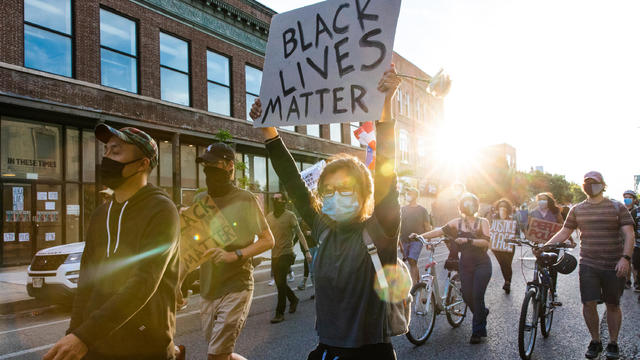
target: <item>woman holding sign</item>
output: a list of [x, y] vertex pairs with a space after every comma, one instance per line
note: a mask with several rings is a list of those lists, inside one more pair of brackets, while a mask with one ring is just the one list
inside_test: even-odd
[[461, 288], [464, 300], [473, 313], [472, 335], [470, 340], [470, 344], [478, 344], [487, 336], [486, 321], [489, 310], [485, 305], [484, 297], [492, 272], [492, 264], [486, 250], [490, 247], [490, 226], [488, 220], [477, 216], [479, 205], [479, 200], [474, 194], [466, 193], [459, 199], [459, 210], [462, 216], [450, 221], [444, 226], [421, 235], [426, 239], [429, 239], [445, 235], [449, 238], [453, 238], [461, 253], [459, 269], [461, 277]]
[[[510, 293], [510, 286], [512, 278], [512, 263], [514, 255], [514, 250], [513, 246], [509, 246], [509, 251], [500, 251], [494, 248], [491, 249], [499, 264], [504, 280], [503, 289], [507, 295]], [[495, 220], [513, 220], [513, 204], [507, 198], [502, 198], [496, 202], [494, 206], [498, 212], [492, 215], [492, 229]], [[505, 238], [505, 242], [508, 242], [509, 238]]]
[[[304, 221], [311, 225], [313, 238], [318, 239], [319, 248], [314, 265], [317, 321], [316, 326], [320, 343], [316, 349], [308, 355], [308, 359], [396, 359], [386, 321], [386, 299], [380, 297], [374, 288], [377, 280], [372, 260], [364, 244], [365, 239], [372, 239], [383, 265], [396, 266], [400, 217], [400, 209], [396, 184], [394, 122], [391, 117], [391, 101], [400, 83], [394, 65], [387, 70], [378, 84], [378, 90], [386, 94], [382, 115], [376, 126], [378, 148], [374, 182], [367, 167], [355, 157], [339, 154], [329, 159], [318, 180], [317, 195], [311, 192], [300, 177], [297, 166], [275, 128], [262, 128], [268, 151], [275, 170]], [[255, 121], [262, 112], [260, 100], [255, 100], [250, 115]], [[405, 296], [410, 292], [411, 280], [407, 276]]]

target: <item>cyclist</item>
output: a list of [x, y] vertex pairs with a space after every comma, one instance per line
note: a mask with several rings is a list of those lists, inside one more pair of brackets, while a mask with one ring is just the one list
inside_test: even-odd
[[[564, 242], [576, 229], [580, 229], [580, 264], [579, 275], [581, 299], [583, 304], [583, 315], [592, 338], [585, 356], [590, 359], [597, 358], [603, 349], [600, 338], [599, 319], [596, 302], [603, 300], [606, 304], [609, 335], [609, 343], [606, 350], [607, 359], [619, 359], [618, 335], [622, 319], [622, 314], [619, 302], [624, 288], [624, 284], [629, 268], [634, 245], [633, 219], [626, 208], [617, 201], [603, 197], [606, 185], [600, 172], [592, 171], [584, 175], [583, 190], [588, 198], [571, 209], [562, 229], [548, 241], [545, 245]], [[624, 246], [620, 239], [621, 231], [624, 235]]]
[[[640, 228], [639, 224], [640, 218], [640, 209], [638, 206], [638, 200], [636, 192], [632, 190], [628, 190], [623, 193], [624, 203], [626, 207], [629, 211], [634, 221], [635, 239], [635, 243], [632, 260], [632, 267], [634, 278], [634, 284], [635, 292], [640, 292], [640, 283], [639, 279], [640, 269]], [[631, 273], [627, 279], [626, 289], [631, 287]]]
[[428, 211], [422, 206], [417, 203], [419, 194], [419, 190], [415, 188], [409, 188], [406, 193], [406, 197], [408, 204], [401, 209], [401, 225], [400, 238], [402, 246], [403, 257], [407, 259], [413, 283], [416, 284], [419, 280], [419, 272], [417, 264], [422, 248], [422, 243], [417, 240], [408, 238], [411, 233], [422, 233], [431, 229], [430, 218]]
[[486, 252], [490, 245], [490, 228], [488, 220], [477, 216], [479, 201], [475, 194], [466, 193], [461, 196], [458, 207], [461, 216], [450, 221], [444, 226], [423, 234], [424, 239], [429, 239], [445, 235], [455, 239], [456, 246], [461, 253], [459, 271], [461, 278], [461, 287], [463, 298], [473, 313], [472, 335], [470, 339], [470, 344], [479, 344], [487, 334], [486, 328], [489, 311], [485, 305], [484, 297], [492, 272], [492, 263]]
[[[499, 263], [504, 280], [503, 289], [507, 295], [510, 293], [510, 287], [512, 276], [512, 263], [514, 255], [514, 249], [512, 246], [510, 251], [499, 251], [491, 250]], [[502, 198], [496, 202], [494, 206], [497, 210], [497, 211], [490, 220], [513, 220], [513, 204], [507, 198]]]

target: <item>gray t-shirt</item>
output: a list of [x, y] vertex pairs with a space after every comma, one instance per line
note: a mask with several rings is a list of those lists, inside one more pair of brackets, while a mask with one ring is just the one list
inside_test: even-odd
[[429, 222], [429, 215], [426, 209], [420, 205], [412, 206], [407, 205], [401, 208], [401, 231], [400, 240], [404, 242], [408, 241], [408, 238], [411, 233], [421, 234], [427, 231], [425, 224]]
[[[268, 228], [267, 222], [254, 194], [248, 191], [234, 187], [227, 195], [212, 198], [237, 235], [237, 241], [225, 248], [226, 251], [233, 251], [247, 247], [254, 242], [256, 236]], [[236, 262], [215, 264], [211, 261], [204, 262], [200, 268], [201, 297], [211, 300], [221, 297], [230, 293], [253, 289], [253, 268], [249, 256]]]
[[294, 254], [294, 235], [303, 236], [298, 223], [296, 215], [292, 211], [285, 210], [278, 218], [272, 212], [268, 214], [266, 218], [273, 235], [275, 243], [271, 253], [272, 258], [279, 257], [285, 255], [290, 255]]

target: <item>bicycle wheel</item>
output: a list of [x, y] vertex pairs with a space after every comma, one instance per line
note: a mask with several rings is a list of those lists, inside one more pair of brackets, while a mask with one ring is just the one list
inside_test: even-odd
[[449, 323], [453, 328], [457, 328], [464, 320], [466, 316], [467, 308], [467, 304], [464, 302], [461, 291], [459, 275], [457, 274], [451, 278], [449, 292], [446, 298], [446, 306], [451, 307], [446, 310], [446, 316]]
[[407, 339], [412, 343], [416, 345], [420, 345], [424, 344], [431, 334], [434, 327], [436, 313], [435, 310], [435, 297], [430, 289], [427, 289], [426, 285], [423, 281], [413, 286], [411, 293], [413, 297], [411, 320], [409, 326], [409, 330], [406, 335]]
[[552, 305], [555, 299], [551, 288], [546, 288], [543, 293], [541, 304], [540, 321], [540, 329], [542, 334], [544, 338], [548, 337], [550, 333], [553, 320], [553, 315], [554, 311]]
[[519, 352], [522, 359], [526, 360], [530, 359], [534, 349], [537, 332], [538, 311], [539, 309], [538, 302], [536, 298], [536, 290], [533, 288], [529, 288], [523, 301], [519, 322], [518, 341]]

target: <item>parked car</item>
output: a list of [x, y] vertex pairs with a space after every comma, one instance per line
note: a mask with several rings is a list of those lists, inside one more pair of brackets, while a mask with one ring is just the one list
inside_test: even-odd
[[71, 302], [76, 291], [80, 267], [80, 263], [85, 244], [84, 242], [74, 243], [47, 248], [37, 252], [28, 268], [27, 291], [30, 296], [40, 299], [46, 299], [55, 302], [61, 302], [66, 303]]

